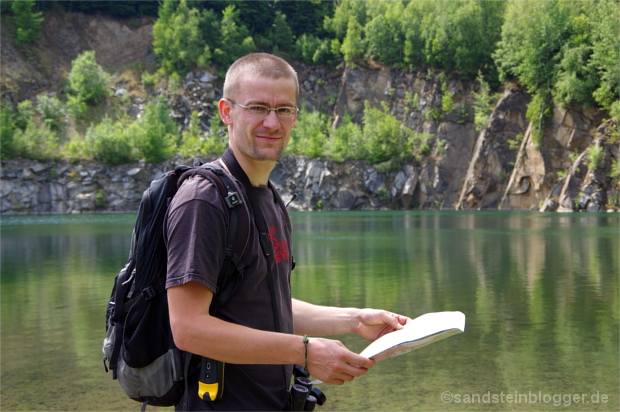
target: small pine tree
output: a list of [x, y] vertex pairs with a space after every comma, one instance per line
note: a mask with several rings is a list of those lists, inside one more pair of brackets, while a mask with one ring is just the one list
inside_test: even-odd
[[36, 41], [40, 36], [40, 25], [43, 20], [41, 12], [36, 13], [32, 12], [35, 5], [35, 0], [16, 0], [12, 3], [11, 10], [15, 15], [14, 19], [15, 25], [15, 38], [17, 43], [27, 43]]
[[77, 97], [78, 101], [90, 104], [96, 104], [104, 100], [108, 94], [107, 84], [109, 76], [104, 70], [96, 61], [94, 51], [86, 51], [81, 54], [73, 61], [71, 71], [68, 78], [70, 87], [70, 93]]

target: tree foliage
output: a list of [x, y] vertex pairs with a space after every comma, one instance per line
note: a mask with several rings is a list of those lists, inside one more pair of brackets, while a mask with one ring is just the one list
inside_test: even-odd
[[409, 144], [413, 132], [409, 129], [401, 124], [397, 119], [389, 114], [389, 109], [385, 103], [381, 109], [371, 107], [369, 103], [365, 101], [365, 106], [363, 122], [363, 158], [372, 163], [384, 162], [396, 157], [408, 155], [413, 151]]
[[204, 22], [209, 20], [210, 14], [206, 12], [201, 14], [199, 10], [188, 7], [185, 0], [179, 2], [163, 1], [159, 10], [159, 17], [153, 27], [153, 45], [155, 54], [159, 57], [162, 69], [168, 73], [178, 72], [185, 73], [196, 66], [205, 67], [210, 64], [211, 56], [211, 51], [205, 39]]
[[474, 77], [479, 71], [494, 73], [494, 66], [491, 54], [495, 44], [500, 38], [504, 7], [504, 2], [467, 0], [451, 1], [388, 1], [359, 2], [352, 0], [344, 0], [338, 4], [334, 12], [334, 16], [325, 20], [325, 28], [333, 33], [342, 43], [341, 51], [346, 62], [362, 57], [371, 58], [388, 65], [394, 65], [402, 68], [428, 66], [440, 69], [458, 71], [467, 76]]
[[86, 149], [93, 159], [103, 162], [109, 165], [121, 164], [131, 162], [136, 160], [132, 149], [131, 140], [125, 131], [126, 127], [121, 123], [115, 123], [107, 116], [99, 123], [89, 127], [85, 135]]
[[255, 50], [254, 42], [247, 27], [240, 21], [240, 11], [233, 5], [229, 5], [222, 13], [222, 17], [220, 25], [219, 44], [214, 53], [213, 59], [215, 64], [222, 70], [226, 70], [231, 63], [238, 58]]
[[175, 122], [170, 119], [169, 114], [170, 109], [166, 100], [161, 96], [149, 103], [146, 108], [144, 115], [130, 126], [128, 135], [133, 137], [134, 145], [138, 157], [150, 163], [157, 163], [168, 159], [174, 155], [176, 150], [176, 142], [179, 131]]
[[535, 141], [539, 143], [546, 120], [550, 117], [553, 101], [561, 105], [576, 104], [591, 106], [597, 103], [604, 109], [613, 110], [620, 94], [619, 44], [618, 44], [620, 13], [618, 2], [603, 0], [588, 2], [553, 0], [543, 1], [513, 1], [508, 2], [505, 22], [502, 28], [502, 37], [495, 52], [494, 57], [502, 78], [513, 76], [521, 82], [533, 96], [527, 111]]
[[[153, 30], [153, 46], [162, 70], [155, 74], [142, 76], [153, 89], [159, 76], [167, 77], [170, 89], [181, 91], [183, 74], [198, 67], [213, 67], [221, 74], [238, 57], [256, 50], [271, 52], [311, 64], [338, 65], [365, 64], [368, 59], [409, 71], [426, 68], [443, 76], [441, 107], [435, 106], [423, 114], [427, 119], [438, 120], [455, 106], [445, 81], [447, 72], [474, 79], [477, 75], [481, 88], [474, 95], [475, 122], [478, 128], [485, 127], [497, 95], [491, 91], [503, 80], [520, 81], [533, 97], [527, 111], [535, 144], [540, 144], [545, 125], [552, 112], [553, 105], [580, 105], [605, 109], [612, 115], [620, 116], [620, 2], [612, 0], [579, 1], [575, 0], [426, 0], [358, 1], [354, 0], [285, 2], [276, 0], [254, 1], [212, 1], [194, 0], [164, 1], [38, 2], [18, 0], [2, 3], [0, 11], [13, 13], [17, 41], [31, 41], [36, 38], [41, 19], [33, 10], [63, 10], [109, 14], [120, 18], [158, 14]], [[140, 159], [159, 161], [179, 150], [185, 154], [222, 152], [228, 141], [217, 117], [210, 119], [210, 130], [205, 134], [199, 125], [208, 122], [193, 115], [188, 129], [182, 135], [170, 117], [166, 102], [160, 99], [148, 106], [145, 114], [137, 121], [105, 119], [100, 128], [92, 126], [85, 137], [72, 135], [64, 149], [67, 156], [87, 156], [110, 163]], [[302, 111], [292, 137], [288, 152], [338, 160], [363, 159], [375, 162], [412, 153], [429, 154], [433, 143], [429, 136], [412, 134], [384, 109], [367, 106], [362, 125], [354, 123], [350, 116], [345, 115], [336, 129], [330, 128], [331, 120], [326, 114]], [[56, 132], [64, 138], [65, 110], [76, 119], [87, 120], [87, 105], [95, 105], [108, 97], [107, 74], [96, 62], [94, 52], [85, 52], [74, 61], [68, 80], [66, 105], [55, 97], [41, 96], [35, 106], [29, 101], [20, 102], [15, 113], [2, 110], [2, 157], [22, 154], [42, 159], [61, 153]], [[418, 97], [404, 91], [409, 108], [419, 108]]]
[[40, 25], [43, 20], [41, 12], [35, 13], [33, 9], [35, 5], [35, 0], [17, 0], [12, 2], [11, 10], [14, 14], [15, 30], [15, 38], [18, 43], [29, 43], [37, 40], [40, 36]]
[[[0, 110], [0, 159], [8, 159], [14, 156], [14, 144], [13, 135], [14, 137], [15, 126], [11, 115], [11, 111], [3, 104], [2, 110]], [[8, 103], [5, 104], [8, 106]]]
[[82, 102], [88, 104], [97, 104], [104, 100], [108, 95], [108, 84], [109, 76], [104, 70], [96, 61], [95, 51], [86, 51], [77, 57], [72, 63], [71, 70], [68, 77], [69, 85], [69, 94], [75, 96], [78, 102]]

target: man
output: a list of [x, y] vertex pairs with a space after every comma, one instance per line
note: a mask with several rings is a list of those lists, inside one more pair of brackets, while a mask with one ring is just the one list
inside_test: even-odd
[[[256, 226], [251, 225], [249, 243], [243, 257], [246, 267], [243, 281], [227, 303], [221, 307], [216, 317], [210, 315], [209, 310], [222, 262], [228, 217], [226, 207], [217, 190], [208, 180], [198, 177], [189, 178], [182, 186], [170, 206], [165, 227], [168, 244], [168, 274], [167, 285], [171, 326], [176, 346], [183, 350], [225, 362], [224, 393], [220, 401], [203, 401], [197, 395], [197, 374], [192, 375], [179, 409], [202, 410], [285, 410], [289, 401], [288, 391], [293, 364], [306, 365], [312, 376], [325, 382], [340, 385], [366, 373], [375, 363], [348, 350], [341, 342], [322, 338], [303, 339], [303, 335], [311, 336], [356, 333], [370, 341], [401, 327], [410, 319], [386, 311], [367, 309], [323, 307], [292, 299], [290, 292], [291, 252], [291, 230], [268, 182], [271, 171], [286, 148], [297, 117], [298, 81], [294, 69], [281, 58], [257, 52], [237, 60], [227, 71], [219, 112], [229, 134], [229, 148], [219, 161], [240, 183], [248, 196], [255, 196], [268, 226], [272, 244], [281, 246], [267, 259], [261, 252]], [[267, 264], [271, 265], [280, 329], [276, 332], [269, 282], [266, 278]]]

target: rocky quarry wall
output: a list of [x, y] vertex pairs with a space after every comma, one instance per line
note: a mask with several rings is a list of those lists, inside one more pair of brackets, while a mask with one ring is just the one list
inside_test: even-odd
[[[433, 133], [435, 141], [444, 140], [443, 150], [403, 165], [400, 169], [386, 172], [362, 161], [335, 162], [325, 159], [309, 159], [302, 156], [284, 156], [273, 171], [271, 179], [287, 202], [296, 193], [291, 210], [353, 210], [422, 209], [480, 209], [606, 212], [620, 193], [609, 177], [612, 162], [620, 156], [618, 143], [610, 144], [608, 126], [600, 123], [603, 114], [596, 111], [580, 111], [569, 109], [555, 109], [553, 119], [546, 131], [540, 148], [534, 147], [524, 115], [528, 97], [521, 89], [506, 90], [498, 103], [485, 130], [477, 133], [472, 123], [444, 121], [436, 124], [427, 120], [420, 120], [419, 114], [403, 112], [401, 117], [413, 127]], [[193, 160], [177, 157], [160, 164], [139, 163], [114, 166], [86, 162], [76, 163], [61, 162], [43, 163], [23, 159], [3, 161], [0, 179], [1, 213], [75, 213], [136, 211], [142, 194], [151, 180], [181, 164], [192, 164]], [[596, 169], [592, 169], [585, 161], [587, 152], [601, 146], [603, 155]], [[508, 141], [520, 133], [524, 135], [519, 148], [511, 149]], [[338, 102], [351, 86], [345, 81], [339, 92]], [[368, 72], [360, 76], [366, 79], [374, 76]], [[393, 106], [395, 113], [400, 113], [397, 101]], [[360, 96], [353, 94], [351, 98], [357, 101]], [[429, 94], [429, 102], [437, 98]], [[579, 155], [572, 161], [571, 153]], [[364, 86], [364, 93], [372, 90]]]
[[[332, 114], [335, 128], [346, 111], [357, 121], [362, 121], [365, 100], [376, 107], [386, 102], [394, 116], [410, 129], [433, 136], [428, 143], [432, 150], [430, 154], [416, 157], [396, 170], [387, 171], [361, 161], [338, 163], [325, 159], [310, 159], [299, 156], [285, 156], [278, 163], [271, 177], [285, 201], [298, 194], [290, 207], [294, 210], [471, 209], [530, 210], [569, 212], [576, 211], [598, 212], [618, 209], [619, 183], [610, 177], [612, 165], [620, 156], [619, 144], [612, 138], [605, 114], [595, 109], [555, 108], [539, 145], [534, 144], [525, 115], [530, 96], [517, 85], [508, 85], [496, 105], [484, 130], [476, 131], [473, 115], [473, 94], [479, 85], [453, 77], [447, 80], [455, 109], [438, 120], [424, 115], [428, 110], [441, 108], [442, 92], [438, 74], [425, 71], [405, 72], [372, 64], [331, 71], [322, 67], [296, 66], [300, 79], [300, 100], [306, 111], [319, 110]], [[0, 179], [1, 213], [78, 213], [136, 211], [142, 194], [152, 179], [180, 164], [191, 164], [193, 160], [177, 157], [160, 164], [137, 163], [110, 167], [98, 163], [36, 162], [22, 159], [3, 161]], [[221, 97], [221, 80], [207, 71], [188, 73], [183, 80], [183, 93], [175, 95], [166, 90], [136, 89], [120, 80], [113, 86], [115, 97], [131, 101], [126, 110], [130, 117], [140, 116], [148, 100], [159, 94], [167, 97], [172, 107], [172, 115], [180, 125], [187, 125], [192, 111], [199, 112], [204, 130], [208, 130], [209, 118], [217, 113], [213, 102]], [[137, 37], [145, 58], [152, 59], [149, 45], [151, 22], [131, 30], [116, 22], [104, 22], [99, 17], [62, 25], [52, 18], [46, 21], [59, 35], [46, 37], [51, 50], [67, 45], [72, 59], [81, 50], [95, 49], [108, 63], [116, 53], [109, 52]], [[17, 94], [3, 90], [3, 97], [14, 100], [54, 91], [54, 81], [27, 82], [26, 78], [46, 77], [29, 65], [21, 78], [26, 86]], [[586, 161], [590, 150], [601, 150], [602, 156], [596, 166]], [[18, 53], [2, 41], [3, 53], [13, 59]], [[69, 29], [85, 34], [70, 42]], [[100, 31], [114, 31], [115, 36], [104, 36]], [[410, 98], [418, 95], [414, 105]], [[105, 42], [92, 40], [106, 38]]]

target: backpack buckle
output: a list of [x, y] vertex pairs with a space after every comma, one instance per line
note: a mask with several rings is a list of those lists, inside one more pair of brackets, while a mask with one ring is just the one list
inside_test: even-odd
[[243, 203], [241, 199], [241, 198], [237, 192], [229, 192], [227, 197], [225, 199], [227, 206], [231, 209], [236, 207]]
[[149, 300], [156, 296], [157, 294], [156, 290], [152, 287], [148, 287], [141, 291], [141, 295], [143, 296], [145, 300]]

